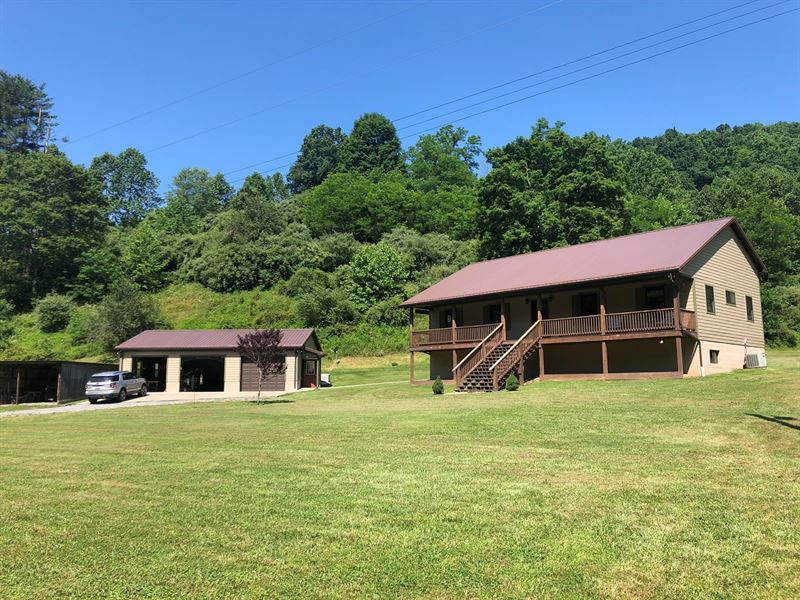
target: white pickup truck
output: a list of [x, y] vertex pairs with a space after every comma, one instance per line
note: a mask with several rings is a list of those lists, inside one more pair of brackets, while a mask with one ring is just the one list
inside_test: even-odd
[[93, 404], [102, 399], [118, 399], [121, 403], [130, 395], [146, 396], [148, 390], [146, 380], [128, 371], [112, 371], [98, 373], [91, 376], [85, 387], [85, 393], [89, 400]]

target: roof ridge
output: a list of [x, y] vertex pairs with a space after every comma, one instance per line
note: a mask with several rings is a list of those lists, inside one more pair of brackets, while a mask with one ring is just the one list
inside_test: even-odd
[[728, 224], [736, 219], [732, 217], [725, 217], [706, 221], [700, 221], [667, 227], [646, 231], [631, 233], [599, 240], [594, 240], [571, 245], [554, 247], [520, 254], [515, 254], [478, 261], [467, 266], [470, 266], [492, 262], [511, 258], [527, 256], [535, 254], [541, 254], [568, 248], [573, 248], [621, 239], [667, 231], [704, 224], [726, 221]]

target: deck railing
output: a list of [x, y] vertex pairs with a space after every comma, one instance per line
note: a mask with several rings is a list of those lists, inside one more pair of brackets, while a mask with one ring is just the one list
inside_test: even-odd
[[627, 333], [666, 330], [675, 328], [674, 309], [670, 308], [660, 309], [614, 313], [610, 313], [606, 315], [606, 333]]
[[548, 319], [542, 321], [542, 337], [560, 337], [582, 335], [588, 335], [600, 333], [600, 315], [590, 315], [588, 316]]
[[488, 324], [441, 328], [425, 330], [413, 331], [411, 339], [411, 343], [412, 347], [420, 347], [442, 345], [447, 345], [455, 343], [464, 343], [479, 342], [492, 332], [499, 324]]
[[[675, 329], [675, 315], [673, 307], [649, 310], [609, 313], [605, 314], [605, 329], [602, 328], [601, 315], [594, 315], [548, 319], [542, 320], [539, 335], [545, 338], [579, 336], [607, 334], [638, 333]], [[412, 349], [470, 343], [478, 344], [497, 328], [500, 324], [485, 324], [414, 331], [411, 338]], [[680, 309], [680, 329], [686, 331], [696, 331], [696, 317], [693, 311]]]
[[505, 340], [505, 323], [501, 323], [494, 328], [479, 344], [452, 369], [455, 384], [459, 385], [468, 374], [476, 367], [501, 343]]

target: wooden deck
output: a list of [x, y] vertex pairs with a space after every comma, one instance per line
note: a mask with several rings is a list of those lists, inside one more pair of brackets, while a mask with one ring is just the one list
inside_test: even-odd
[[[678, 322], [676, 326], [676, 312], [672, 307], [652, 310], [610, 313], [576, 317], [545, 319], [541, 320], [541, 344], [548, 344], [609, 341], [627, 339], [643, 339], [653, 337], [669, 337], [687, 335], [693, 335], [696, 328], [695, 312], [682, 309], [678, 310]], [[470, 349], [476, 347], [497, 328], [499, 324], [487, 324], [412, 331], [410, 339], [410, 351], [417, 352], [457, 349]]]

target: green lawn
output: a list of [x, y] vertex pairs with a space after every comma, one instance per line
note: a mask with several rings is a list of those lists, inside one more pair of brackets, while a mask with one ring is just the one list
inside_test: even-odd
[[[432, 396], [429, 388], [397, 384], [322, 390], [280, 398], [281, 402], [180, 405], [0, 419], [0, 596], [4, 598], [351, 597], [406, 598], [536, 597], [541, 598], [798, 598], [800, 588], [800, 352], [770, 353], [771, 368], [690, 380], [584, 382], [530, 384], [516, 393]], [[406, 376], [406, 365], [337, 366], [339, 385]]]

